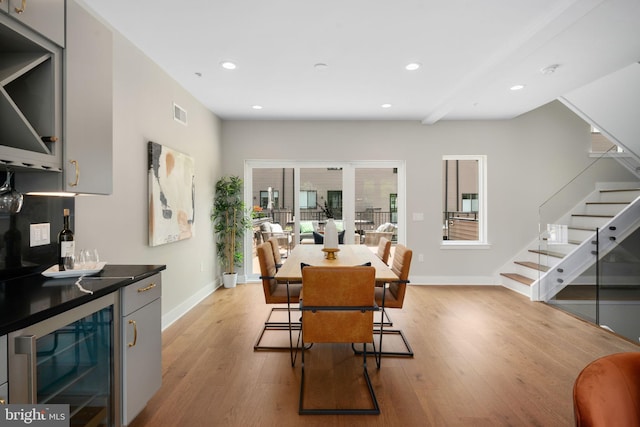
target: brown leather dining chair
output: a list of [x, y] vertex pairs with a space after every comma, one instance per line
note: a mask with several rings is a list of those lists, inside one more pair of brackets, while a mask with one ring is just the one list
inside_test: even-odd
[[[373, 312], [379, 308], [374, 304], [375, 268], [370, 266], [338, 267], [321, 267], [305, 266], [302, 270], [303, 294], [300, 304], [302, 315], [302, 357], [302, 364], [299, 406], [299, 414], [380, 414], [379, 406], [372, 386], [367, 367], [366, 343], [372, 343], [376, 356], [373, 332]], [[336, 404], [337, 408], [305, 408], [305, 345], [316, 343], [364, 343], [363, 360], [363, 373], [372, 403], [370, 408], [348, 409], [344, 401]], [[378, 357], [376, 357], [377, 366], [380, 367]], [[335, 389], [341, 386], [335, 384]]]
[[273, 236], [275, 237], [270, 237], [267, 241], [271, 246], [274, 259], [275, 266], [277, 271], [282, 265], [283, 264], [280, 252], [279, 242], [277, 237]]
[[[412, 257], [412, 250], [401, 244], [397, 244], [395, 249], [391, 267], [392, 271], [399, 277], [398, 281], [392, 282], [381, 287], [376, 287], [375, 291], [376, 299], [376, 303], [382, 308], [382, 319], [386, 315], [385, 311], [389, 308], [402, 308], [406, 291], [406, 287], [409, 282], [409, 274]], [[401, 329], [384, 329], [385, 323], [379, 324], [376, 333], [381, 334], [380, 339], [380, 353], [383, 355], [413, 357], [414, 353], [408, 342], [406, 337]], [[386, 334], [391, 334], [400, 336], [406, 348], [405, 352], [385, 352], [382, 348], [382, 337]]]
[[390, 255], [391, 245], [391, 241], [385, 237], [381, 237], [377, 248], [377, 255], [387, 266], [388, 264]]
[[640, 427], [640, 352], [626, 352], [608, 355], [595, 360], [587, 365], [579, 374], [574, 384], [573, 392], [574, 412], [576, 427], [604, 427], [613, 426]]
[[[266, 242], [259, 245], [256, 249], [260, 267], [261, 277], [266, 304], [286, 304], [288, 307], [273, 307], [270, 312], [259, 336], [254, 346], [254, 350], [289, 350], [291, 354], [292, 366], [294, 363], [294, 349], [292, 332], [300, 330], [300, 322], [296, 321], [292, 322], [291, 318], [292, 304], [296, 304], [299, 302], [301, 290], [301, 284], [285, 283], [278, 282], [275, 278], [276, 268], [271, 243]], [[275, 346], [260, 345], [266, 331], [284, 331], [289, 332], [289, 345], [285, 346]], [[287, 321], [272, 321], [271, 317], [275, 311], [287, 311]]]

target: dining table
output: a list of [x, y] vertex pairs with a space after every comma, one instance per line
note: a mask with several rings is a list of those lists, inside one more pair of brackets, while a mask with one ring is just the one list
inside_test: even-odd
[[300, 283], [302, 279], [302, 263], [312, 266], [357, 266], [370, 262], [371, 266], [375, 268], [375, 280], [378, 285], [393, 282], [399, 280], [398, 276], [367, 246], [355, 244], [351, 244], [339, 245], [339, 251], [335, 252], [335, 259], [327, 259], [326, 254], [323, 250], [324, 246], [319, 244], [308, 244], [304, 245], [296, 245], [290, 253], [286, 261], [278, 270], [275, 276], [276, 280], [280, 282], [295, 282]]

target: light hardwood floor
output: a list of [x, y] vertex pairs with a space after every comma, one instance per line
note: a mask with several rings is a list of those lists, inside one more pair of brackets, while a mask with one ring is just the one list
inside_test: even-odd
[[[265, 305], [261, 284], [245, 284], [233, 289], [219, 289], [163, 333], [163, 386], [131, 426], [385, 426], [573, 426], [572, 385], [580, 370], [592, 360], [611, 353], [640, 350], [639, 346], [544, 304], [533, 302], [505, 288], [482, 286], [409, 286], [404, 309], [390, 310], [394, 325], [403, 329], [415, 352], [415, 358], [383, 358], [379, 372], [370, 358], [369, 369], [382, 413], [377, 416], [299, 416], [297, 411], [300, 379], [300, 359], [292, 369], [288, 352], [253, 352], [253, 344], [271, 307]], [[310, 375], [307, 393], [311, 400], [338, 397], [351, 403], [366, 390], [355, 391], [346, 384], [351, 377], [361, 378], [360, 359], [343, 346], [317, 345], [305, 354]]]

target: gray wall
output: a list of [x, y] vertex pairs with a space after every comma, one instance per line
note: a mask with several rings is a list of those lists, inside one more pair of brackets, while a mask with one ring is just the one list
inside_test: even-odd
[[[226, 121], [222, 123], [222, 153], [225, 159], [223, 173], [243, 175], [244, 159], [313, 160], [405, 160], [407, 172], [407, 245], [415, 250], [411, 277], [413, 283], [493, 283], [496, 270], [538, 235], [538, 206], [593, 161], [587, 156], [590, 144], [589, 126], [559, 102], [552, 103], [512, 120], [502, 121], [461, 121], [441, 122], [428, 126], [415, 122], [380, 121]], [[442, 178], [442, 156], [453, 154], [488, 155], [488, 249], [444, 249], [441, 244]], [[424, 221], [412, 221], [413, 213], [424, 213]], [[423, 254], [424, 262], [418, 262], [418, 254]], [[612, 160], [612, 168], [620, 169]], [[621, 179], [628, 176], [621, 170]]]
[[564, 96], [562, 100], [579, 115], [589, 121], [597, 128], [606, 133], [611, 138], [617, 141], [627, 151], [640, 157], [640, 122], [638, 118], [640, 111], [640, 63], [635, 63], [576, 90]]
[[[81, 196], [76, 198], [75, 233], [78, 247], [94, 247], [99, 249], [102, 258], [110, 263], [139, 264], [167, 264], [167, 269], [163, 274], [163, 296], [162, 300], [163, 326], [167, 325], [213, 289], [218, 277], [211, 226], [209, 218], [216, 179], [220, 174], [220, 121], [128, 41], [116, 33], [114, 43], [114, 99], [113, 194], [109, 196]], [[191, 155], [195, 160], [196, 192], [195, 236], [190, 239], [155, 247], [148, 246], [147, 143], [150, 140]], [[173, 119], [173, 101], [188, 111], [188, 126], [184, 126]]]

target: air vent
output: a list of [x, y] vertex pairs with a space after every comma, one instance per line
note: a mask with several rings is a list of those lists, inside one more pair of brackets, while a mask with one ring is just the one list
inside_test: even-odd
[[178, 105], [174, 103], [173, 106], [174, 116], [174, 120], [175, 120], [186, 126], [187, 124], [187, 112], [183, 108]]

